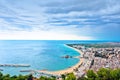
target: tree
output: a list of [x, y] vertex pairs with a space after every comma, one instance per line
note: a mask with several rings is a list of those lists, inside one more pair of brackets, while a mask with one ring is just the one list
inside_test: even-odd
[[94, 70], [88, 70], [87, 75], [88, 79], [94, 80], [98, 77], [97, 76], [93, 71]]
[[28, 79], [26, 80], [33, 80], [33, 77], [31, 73], [29, 76], [28, 74]]
[[63, 80], [65, 80], [65, 76], [66, 77], [63, 73], [61, 76]]
[[17, 76], [15, 75], [11, 77], [10, 80], [16, 80], [17, 78]]
[[115, 80], [120, 79], [120, 69], [114, 69], [116, 70], [111, 70], [110, 74], [111, 76], [111, 80]]
[[3, 75], [0, 71], [0, 80], [2, 80]]
[[67, 75], [65, 79], [66, 80], [76, 80], [76, 76], [72, 73], [71, 73], [67, 74]]
[[89, 80], [85, 77], [81, 77], [76, 80]]
[[20, 74], [17, 78], [17, 80], [23, 80], [27, 79], [25, 76], [21, 75]]
[[48, 77], [42, 76], [38, 79], [41, 80], [56, 80], [56, 78], [54, 77]]
[[95, 79], [97, 78], [97, 74], [92, 71], [94, 70], [88, 70], [87, 75], [88, 79], [96, 80]]
[[99, 69], [99, 71], [97, 73], [99, 79], [102, 80], [110, 80], [110, 69], [104, 68], [103, 68]]
[[5, 80], [9, 80], [10, 79], [10, 75], [8, 74], [5, 75], [4, 74], [2, 79]]

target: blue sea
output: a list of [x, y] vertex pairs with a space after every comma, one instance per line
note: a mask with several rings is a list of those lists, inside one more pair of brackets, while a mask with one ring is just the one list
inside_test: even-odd
[[0, 40], [0, 64], [27, 64], [32, 65], [28, 68], [22, 67], [0, 67], [0, 69], [3, 69], [2, 73], [7, 74], [15, 75], [22, 74], [28, 74], [26, 73], [20, 72], [20, 70], [46, 70], [53, 71], [62, 70], [70, 67], [78, 63], [79, 61], [79, 59], [73, 59], [75, 58], [65, 59], [60, 57], [67, 55], [76, 56], [81, 55], [78, 52], [64, 45], [67, 44], [84, 43], [94, 43], [103, 42], [101, 41], [75, 41], [61, 40], [63, 41], [55, 40]]

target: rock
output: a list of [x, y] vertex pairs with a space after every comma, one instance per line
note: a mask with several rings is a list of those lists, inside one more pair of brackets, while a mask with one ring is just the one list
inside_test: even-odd
[[67, 56], [63, 56], [62, 58], [67, 58], [65, 59], [71, 58], [73, 57], [69, 55], [65, 55]]

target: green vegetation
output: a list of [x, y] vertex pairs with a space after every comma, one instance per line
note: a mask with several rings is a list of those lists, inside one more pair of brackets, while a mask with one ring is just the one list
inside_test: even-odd
[[11, 76], [9, 74], [3, 75], [0, 71], [0, 80], [33, 80], [33, 76], [32, 75], [28, 75], [22, 76], [24, 75], [15, 76], [17, 75]]
[[0, 80], [55, 80], [57, 79], [53, 76], [50, 77], [42, 76], [40, 78], [36, 78], [31, 75], [23, 75], [15, 76], [17, 75], [11, 76], [9, 74], [3, 75], [0, 71]]
[[72, 73], [70, 73], [66, 75], [65, 80], [76, 80], [76, 76]]
[[88, 70], [86, 77], [80, 78], [77, 80], [120, 80], [120, 69], [116, 69], [114, 70], [106, 68], [103, 68], [99, 69], [99, 71], [95, 72], [92, 70]]
[[56, 78], [54, 77], [48, 77], [42, 76], [37, 80], [56, 80]]
[[[88, 70], [88, 71], [85, 77], [81, 77], [77, 79], [75, 75], [72, 73], [67, 74], [65, 75], [61, 75], [61, 79], [64, 80], [120, 80], [120, 69], [114, 69], [114, 70], [106, 68], [103, 68], [99, 69], [99, 71], [95, 72], [92, 70]], [[13, 76], [8, 75], [10, 74], [3, 75], [0, 71], [0, 80], [57, 80], [57, 78], [53, 76], [50, 77], [42, 76], [40, 78], [36, 78], [31, 75], [26, 75], [24, 76], [22, 75], [16, 76], [17, 75]]]

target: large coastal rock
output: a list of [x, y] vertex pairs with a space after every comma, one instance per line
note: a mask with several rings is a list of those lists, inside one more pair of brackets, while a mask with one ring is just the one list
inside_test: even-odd
[[62, 56], [62, 58], [67, 58], [65, 59], [72, 58], [72, 56], [68, 55], [64, 55], [66, 56]]

